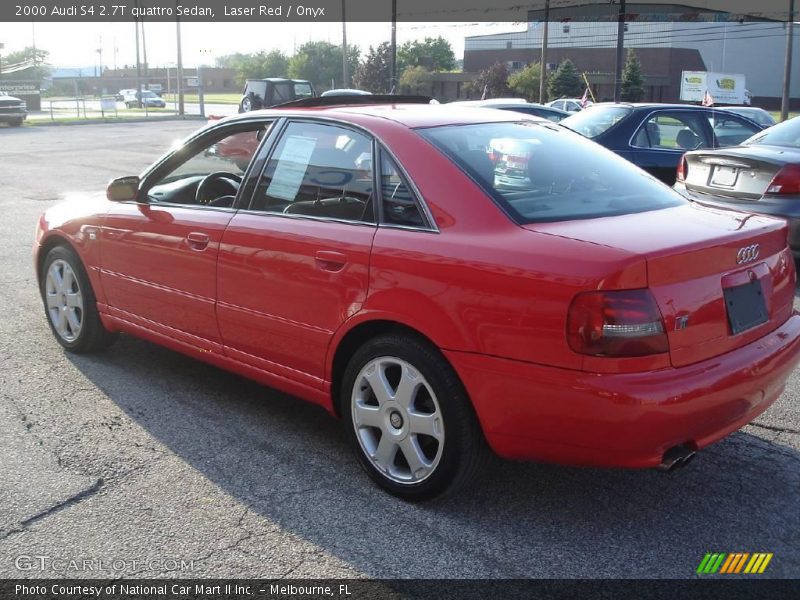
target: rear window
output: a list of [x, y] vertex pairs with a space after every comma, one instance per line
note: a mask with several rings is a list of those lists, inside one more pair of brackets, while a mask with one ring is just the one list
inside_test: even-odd
[[625, 106], [614, 105], [610, 106], [593, 106], [583, 110], [568, 117], [561, 121], [561, 124], [589, 138], [595, 138], [607, 131], [632, 112], [632, 108]]
[[746, 145], [756, 145], [761, 144], [783, 146], [794, 148], [800, 148], [800, 118], [796, 117], [773, 126], [768, 129], [758, 133], [751, 137], [742, 144]]
[[300, 99], [314, 96], [310, 83], [295, 83], [294, 87], [294, 91], [296, 98]]
[[437, 127], [418, 130], [423, 135], [484, 188], [512, 219], [521, 224], [594, 218], [657, 210], [681, 204], [685, 201], [680, 195], [614, 153], [559, 126], [541, 122], [511, 122]]

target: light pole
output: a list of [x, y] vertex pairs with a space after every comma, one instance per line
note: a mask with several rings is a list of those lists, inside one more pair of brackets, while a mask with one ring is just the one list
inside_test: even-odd
[[546, 0], [543, 25], [541, 54], [540, 69], [539, 104], [543, 104], [545, 101], [545, 87], [547, 72], [547, 57], [548, 35], [548, 23], [549, 17], [550, 1]]
[[787, 25], [787, 35], [786, 52], [784, 70], [784, 77], [782, 94], [781, 113], [781, 121], [787, 120], [790, 106], [790, 94], [791, 74], [793, 47], [793, 36], [795, 5], [795, 0], [790, 0], [789, 7], [789, 17]]
[[626, 8], [626, 0], [619, 0], [620, 4], [619, 8], [617, 38], [614, 84], [614, 102], [621, 102], [621, 91], [622, 87], [621, 76], [623, 67], [624, 51], [624, 28], [626, 16], [625, 14]]
[[342, 52], [342, 72], [343, 76], [342, 83], [342, 88], [348, 88], [348, 72], [347, 49], [346, 22], [346, 11], [345, 0], [342, 0]]

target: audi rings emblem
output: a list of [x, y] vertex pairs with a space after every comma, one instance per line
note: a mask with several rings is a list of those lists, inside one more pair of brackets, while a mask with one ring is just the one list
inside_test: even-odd
[[749, 263], [754, 261], [758, 258], [760, 250], [760, 244], [755, 244], [740, 248], [737, 253], [737, 264], [744, 264]]

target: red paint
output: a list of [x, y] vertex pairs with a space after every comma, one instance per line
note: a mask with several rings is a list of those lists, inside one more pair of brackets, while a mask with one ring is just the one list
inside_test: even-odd
[[[481, 115], [479, 111], [407, 106], [259, 112], [224, 121], [222, 128], [245, 119], [308, 116], [337, 120], [364, 128], [390, 149], [421, 193], [439, 229], [435, 232], [163, 204], [112, 203], [99, 196], [53, 207], [40, 220], [34, 253], [57, 237], [74, 247], [87, 267], [106, 325], [159, 343], [335, 410], [330, 393], [335, 352], [349, 330], [372, 321], [393, 321], [420, 332], [442, 350], [463, 381], [490, 444], [501, 456], [569, 463], [643, 467], [656, 465], [667, 448], [682, 443], [702, 447], [738, 429], [768, 407], [778, 397], [800, 356], [800, 317], [792, 313], [795, 275], [782, 221], [689, 205], [620, 217], [519, 226], [506, 217], [463, 172], [409, 127], [525, 118], [518, 115]], [[648, 288], [662, 316], [669, 348], [651, 355], [614, 358], [581, 354], [570, 348], [567, 336], [568, 309], [577, 295], [589, 291], [637, 290]], [[768, 301], [769, 321], [734, 337], [729, 332], [721, 289], [759, 278]], [[736, 265], [737, 248], [760, 243], [760, 258], [752, 264]]]

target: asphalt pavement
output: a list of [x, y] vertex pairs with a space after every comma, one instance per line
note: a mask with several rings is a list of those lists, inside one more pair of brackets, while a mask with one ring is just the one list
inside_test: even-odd
[[341, 425], [321, 409], [149, 343], [124, 335], [106, 354], [70, 356], [55, 342], [46, 324], [30, 259], [34, 228], [39, 213], [63, 198], [101, 189], [111, 177], [138, 173], [170, 145], [198, 126], [198, 122], [163, 122], [50, 127], [0, 128], [0, 315], [0, 577], [183, 577], [580, 578], [690, 578], [706, 552], [774, 552], [765, 577], [800, 576], [800, 380], [795, 372], [783, 397], [755, 423], [700, 453], [690, 466], [672, 473], [563, 467], [498, 461], [469, 492], [434, 503], [411, 505], [392, 498], [370, 484], [347, 447]]

